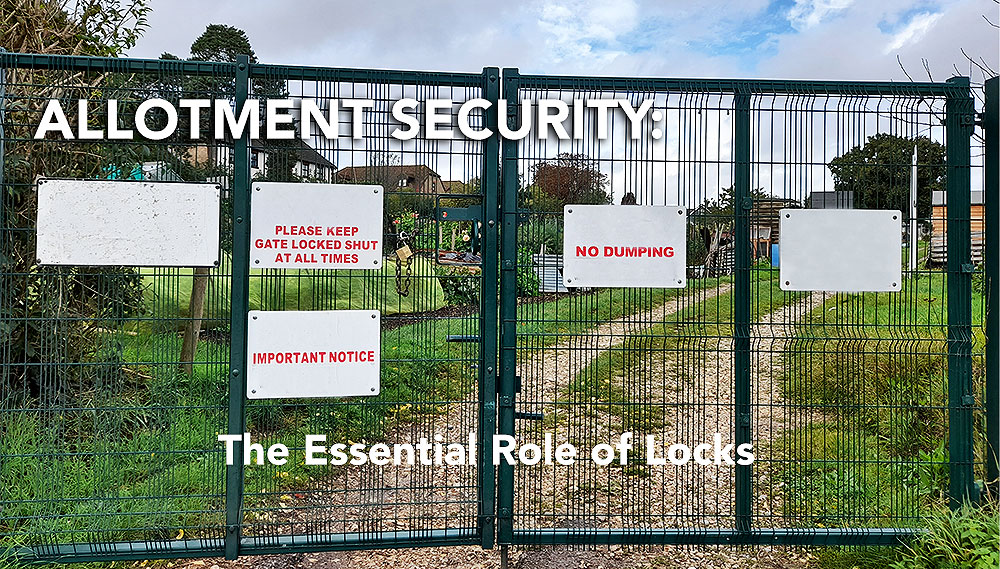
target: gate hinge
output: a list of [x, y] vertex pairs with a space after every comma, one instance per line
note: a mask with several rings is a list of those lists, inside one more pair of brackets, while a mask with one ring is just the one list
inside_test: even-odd
[[753, 198], [751, 197], [744, 197], [742, 201], [742, 209], [747, 210], [751, 210], [753, 207]]
[[500, 407], [509, 407], [507, 408], [513, 407], [513, 398], [508, 395], [504, 395], [499, 398], [499, 403]]
[[972, 394], [967, 394], [962, 397], [962, 401], [961, 401], [963, 406], [973, 406], [975, 403], [975, 398]]
[[964, 263], [961, 267], [961, 272], [966, 274], [970, 274], [975, 272], [975, 265], [972, 263]]

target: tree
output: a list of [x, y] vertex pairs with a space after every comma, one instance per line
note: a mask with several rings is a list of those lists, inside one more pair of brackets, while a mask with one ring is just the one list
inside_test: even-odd
[[[104, 361], [120, 356], [121, 343], [105, 336], [95, 341], [95, 328], [113, 327], [144, 309], [140, 274], [132, 267], [39, 267], [35, 261], [36, 180], [40, 177], [105, 178], [109, 169], [138, 162], [138, 149], [99, 141], [68, 144], [33, 140], [31, 125], [36, 124], [42, 108], [51, 97], [66, 101], [107, 96], [107, 88], [119, 80], [110, 74], [37, 69], [7, 69], [4, 122], [3, 186], [0, 192], [2, 203], [0, 222], [5, 235], [0, 252], [0, 321], [0, 344], [6, 347], [5, 360], [15, 365], [3, 366], [0, 389], [4, 397], [40, 396], [52, 403], [64, 401], [72, 381], [114, 373], [110, 364], [96, 371], [86, 366], [69, 366], [47, 382], [42, 379], [51, 369], [48, 364], [63, 362], [86, 362], [97, 354]], [[129, 2], [85, 0], [73, 3], [65, 1], [6, 0], [0, 14], [0, 46], [19, 52], [66, 55], [117, 56], [134, 45], [146, 27], [147, 3], [143, 0]], [[62, 316], [57, 323], [51, 320], [53, 313]]]
[[597, 160], [580, 154], [561, 153], [554, 160], [541, 162], [532, 167], [533, 181], [529, 189], [532, 208], [537, 211], [561, 211], [563, 206], [569, 204], [609, 204], [612, 196], [607, 192], [608, 177], [600, 171]]
[[910, 180], [914, 143], [917, 147], [917, 218], [928, 219], [931, 213], [933, 191], [945, 189], [946, 165], [945, 147], [939, 143], [924, 137], [913, 139], [885, 133], [879, 133], [868, 138], [866, 143], [856, 147], [831, 161], [829, 167], [834, 179], [835, 191], [853, 191], [855, 207], [861, 209], [898, 209], [902, 211], [905, 219], [909, 218]]
[[[238, 55], [245, 55], [254, 63], [257, 59], [247, 34], [239, 28], [222, 24], [211, 24], [190, 46], [191, 60], [226, 62], [236, 62]], [[192, 288], [189, 304], [189, 319], [185, 328], [180, 356], [181, 370], [191, 376], [204, 312], [204, 303], [210, 276], [210, 269], [205, 267], [194, 268]], [[292, 171], [295, 161], [294, 141], [261, 141], [265, 154], [263, 174], [258, 179], [269, 181], [296, 181]], [[235, 85], [231, 77], [196, 77], [187, 79], [181, 90], [191, 92], [204, 91], [218, 98], [226, 96], [235, 99]], [[253, 96], [260, 98], [283, 98], [288, 95], [284, 81], [254, 79], [252, 86]], [[219, 175], [210, 171], [217, 164], [191, 165], [184, 155], [188, 146], [176, 146], [173, 154], [179, 157], [188, 180], [206, 179], [209, 175]], [[203, 112], [201, 132], [210, 132], [209, 123], [212, 118]], [[164, 53], [162, 59], [176, 59], [172, 54]], [[182, 126], [176, 132], [184, 132], [188, 130]], [[224, 236], [230, 236], [232, 231], [224, 231]], [[263, 103], [260, 112], [264, 113]]]
[[248, 55], [251, 62], [257, 62], [256, 57], [246, 33], [238, 28], [222, 24], [209, 24], [201, 35], [190, 46], [191, 59], [203, 61], [222, 62], [234, 62], [239, 55]]

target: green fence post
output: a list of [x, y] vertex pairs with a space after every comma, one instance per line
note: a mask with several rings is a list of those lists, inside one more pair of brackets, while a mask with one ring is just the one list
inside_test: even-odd
[[975, 501], [973, 473], [973, 409], [975, 402], [972, 378], [971, 276], [974, 271], [971, 259], [970, 206], [970, 156], [971, 136], [974, 125], [974, 108], [968, 77], [955, 77], [948, 80], [950, 87], [946, 104], [947, 180], [948, 375], [949, 412], [950, 504], [954, 508], [967, 501]]
[[[734, 307], [733, 330], [734, 335], [735, 425], [736, 446], [752, 441], [751, 423], [750, 328], [751, 305], [750, 274], [751, 259], [750, 216], [752, 205], [750, 182], [751, 139], [750, 134], [751, 106], [750, 94], [743, 88], [738, 87], [734, 100], [734, 171], [735, 259]], [[750, 532], [751, 524], [752, 465], [737, 465], [735, 469], [735, 514], [736, 530], [740, 532]]]
[[[244, 129], [240, 138], [234, 142], [233, 212], [233, 235], [231, 291], [230, 361], [228, 420], [228, 435], [242, 435], [244, 431], [245, 378], [243, 373], [246, 362], [247, 323], [249, 288], [250, 204], [249, 157], [248, 129]], [[226, 517], [225, 558], [232, 560], [238, 556], [241, 536], [241, 516], [243, 493], [244, 471], [242, 459], [242, 443], [237, 442], [234, 447], [234, 464], [226, 467]], [[237, 70], [235, 80], [235, 93], [236, 115], [239, 116], [248, 97], [249, 87], [250, 65], [248, 56], [240, 55], [237, 59]]]
[[[516, 237], [517, 229], [518, 152], [517, 141], [503, 140], [502, 145], [501, 180], [502, 185], [501, 200], [502, 225], [500, 299], [500, 313], [501, 335], [498, 420], [500, 433], [514, 436], [514, 379], [516, 372], [516, 333], [517, 287], [516, 283], [517, 243]], [[511, 544], [513, 539], [513, 493], [514, 477], [513, 466], [502, 462], [498, 467], [498, 540], [500, 544]], [[504, 68], [503, 73], [503, 97], [509, 102], [507, 115], [497, 119], [507, 121], [510, 127], [515, 127], [518, 120], [518, 106], [519, 74], [517, 68]]]
[[994, 498], [1000, 497], [1000, 415], [1000, 316], [1000, 140], [1000, 78], [994, 77], [985, 82], [985, 102], [983, 119], [985, 162], [984, 166], [985, 214], [985, 244], [986, 346], [985, 400], [986, 414], [987, 454], [986, 460], [987, 474], [987, 487]]
[[478, 454], [480, 509], [479, 515], [482, 547], [492, 549], [495, 539], [496, 469], [492, 464], [491, 451], [496, 425], [496, 379], [498, 332], [497, 312], [498, 258], [497, 220], [499, 212], [499, 148], [497, 126], [497, 110], [500, 86], [499, 68], [491, 67], [483, 69], [482, 96], [492, 104], [485, 114], [485, 127], [494, 133], [484, 142], [482, 172], [483, 214], [484, 226], [481, 231], [483, 236], [480, 311], [480, 334], [482, 361], [480, 367], [480, 398], [479, 445], [481, 450]]

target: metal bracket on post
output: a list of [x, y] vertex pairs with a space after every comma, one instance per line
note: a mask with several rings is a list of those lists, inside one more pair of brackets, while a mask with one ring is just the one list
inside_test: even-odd
[[[247, 318], [249, 307], [250, 189], [249, 141], [246, 128], [234, 144], [233, 211], [233, 229], [230, 340], [230, 362], [227, 433], [231, 435], [242, 435], [245, 431], [245, 417], [246, 385], [245, 378], [240, 372], [247, 360]], [[241, 533], [244, 472], [242, 457], [242, 442], [236, 442], [234, 446], [234, 463], [226, 468], [226, 513], [225, 558], [231, 560], [239, 555]], [[237, 116], [241, 113], [249, 95], [250, 62], [247, 56], [241, 55], [237, 57], [235, 80], [236, 106]]]
[[[498, 433], [513, 435], [515, 430], [515, 415], [514, 411], [516, 363], [516, 319], [517, 315], [516, 280], [516, 259], [518, 212], [517, 207], [518, 173], [518, 142], [504, 139], [501, 144], [501, 158], [500, 167], [502, 188], [500, 205], [501, 233], [500, 313], [500, 372], [498, 378], [499, 405], [498, 410]], [[497, 469], [498, 508], [497, 525], [497, 539], [499, 544], [506, 545], [513, 542], [513, 500], [514, 472], [513, 467], [502, 460]], [[503, 97], [508, 101], [518, 101], [519, 73], [516, 68], [504, 68], [503, 73]], [[518, 118], [519, 105], [509, 105], [506, 119], [509, 125], [515, 125]]]
[[479, 399], [480, 405], [479, 444], [482, 451], [478, 453], [480, 545], [484, 548], [491, 548], [495, 545], [496, 523], [496, 468], [488, 459], [497, 425], [496, 400], [499, 362], [498, 355], [498, 309], [497, 302], [498, 264], [498, 218], [500, 197], [499, 162], [500, 145], [497, 124], [499, 119], [497, 109], [500, 92], [500, 73], [498, 68], [488, 67], [483, 70], [482, 96], [492, 103], [486, 113], [485, 124], [494, 134], [484, 141], [481, 178], [483, 187], [482, 208], [470, 207], [467, 212], [475, 224], [482, 220], [482, 262], [480, 305], [480, 328], [479, 332], [481, 360], [480, 365]]

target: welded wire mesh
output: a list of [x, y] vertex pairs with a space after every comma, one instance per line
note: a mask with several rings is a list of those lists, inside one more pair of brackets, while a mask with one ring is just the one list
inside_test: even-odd
[[[607, 98], [654, 101], [654, 114], [636, 141], [620, 130], [626, 121], [611, 122], [608, 139], [597, 142], [595, 120], [585, 120], [581, 140], [523, 140], [506, 159], [516, 161], [517, 183], [506, 180], [504, 192], [516, 190], [522, 219], [517, 236], [517, 273], [559, 273], [563, 251], [552, 249], [562, 230], [562, 204], [551, 202], [543, 173], [558, 167], [601, 188], [613, 204], [670, 205], [689, 209], [688, 284], [685, 290], [565, 289], [534, 300], [535, 290], [517, 290], [515, 434], [526, 442], [570, 442], [587, 452], [598, 443], [615, 444], [621, 432], [632, 431], [637, 448], [627, 465], [598, 466], [586, 457], [572, 466], [514, 466], [512, 532], [515, 543], [816, 542], [845, 528], [913, 528], [949, 497], [949, 415], [958, 408], [981, 417], [982, 400], [949, 401], [948, 278], [965, 278], [947, 265], [949, 221], [971, 222], [972, 260], [978, 264], [982, 249], [982, 198], [974, 191], [970, 216], [947, 215], [945, 96], [910, 87], [876, 91], [845, 85], [708, 83], [521, 76], [517, 96], [528, 100]], [[913, 145], [918, 144], [918, 211], [916, 240], [904, 235], [903, 282], [899, 293], [784, 292], [779, 281], [781, 208], [899, 209], [906, 221]], [[755, 457], [746, 491], [738, 490], [737, 467], [717, 463], [655, 466], [646, 463], [645, 437], [652, 434], [661, 457], [671, 443], [714, 445], [713, 434], [720, 433], [723, 446], [736, 440], [749, 425]], [[736, 116], [739, 96], [748, 98], [749, 200], [734, 199], [742, 142]], [[982, 375], [983, 290], [971, 291], [971, 364], [977, 383]], [[749, 370], [739, 373], [739, 302], [749, 306]], [[749, 236], [737, 234], [739, 216], [747, 216]], [[910, 246], [917, 248], [917, 264], [912, 270], [906, 265]], [[739, 247], [750, 249], [745, 270], [739, 266]], [[748, 389], [746, 416], [740, 407], [740, 389]], [[973, 160], [972, 178], [979, 181], [981, 162]]]
[[[369, 309], [381, 311], [381, 392], [376, 398], [252, 401], [247, 404], [247, 429], [266, 441], [284, 442], [296, 457], [304, 452], [303, 432], [326, 435], [328, 443], [417, 444], [423, 437], [432, 443], [464, 445], [479, 432], [479, 332], [480, 250], [477, 246], [481, 226], [476, 221], [436, 221], [435, 208], [483, 206], [480, 182], [484, 143], [470, 140], [432, 140], [425, 135], [424, 112], [427, 99], [451, 99], [453, 123], [460, 103], [482, 96], [481, 75], [392, 74], [378, 71], [290, 70], [278, 67], [259, 67], [250, 97], [310, 98], [325, 110], [337, 100], [370, 100], [374, 106], [364, 111], [364, 132], [358, 138], [316, 139], [314, 149], [336, 167], [330, 182], [382, 185], [386, 189], [383, 246], [386, 257], [382, 271], [253, 269], [250, 287], [261, 295], [251, 299], [252, 309], [295, 310]], [[243, 532], [255, 546], [266, 547], [292, 535], [341, 535], [356, 546], [416, 539], [430, 545], [436, 539], [472, 541], [478, 533], [478, 465], [386, 465], [305, 466], [299, 461], [282, 466], [248, 466], [243, 503]], [[417, 99], [422, 134], [407, 142], [389, 136], [400, 124], [391, 117], [391, 105], [401, 98]], [[261, 144], [262, 179], [280, 181], [295, 155], [269, 144]], [[344, 133], [350, 132], [351, 116], [344, 111], [337, 115]], [[401, 263], [395, 249], [406, 245], [415, 255]], [[473, 127], [482, 128], [482, 114], [472, 117]], [[279, 85], [283, 88], [267, 92], [266, 85]], [[315, 175], [302, 181], [327, 181]]]
[[[0, 254], [3, 260], [0, 288], [0, 441], [0, 534], [5, 550], [29, 547], [41, 556], [93, 551], [113, 542], [130, 542], [120, 554], [172, 548], [194, 552], [221, 547], [224, 518], [224, 462], [216, 437], [226, 426], [230, 262], [224, 243], [219, 266], [208, 271], [203, 320], [204, 332], [189, 371], [180, 361], [183, 331], [191, 321], [190, 302], [195, 268], [40, 266], [35, 260], [36, 182], [39, 177], [115, 180], [209, 181], [231, 191], [232, 162], [224, 144], [210, 141], [92, 140], [32, 139], [47, 101], [58, 99], [78, 126], [77, 99], [90, 100], [90, 127], [107, 124], [107, 100], [118, 100], [123, 128], [132, 128], [126, 113], [148, 98], [230, 98], [233, 80], [231, 67], [220, 65], [195, 78], [168, 64], [147, 72], [104, 70], [69, 65], [7, 67], [3, 105], [3, 190], [0, 216]], [[221, 227], [230, 228], [228, 206], [219, 211]], [[207, 161], [185, 158], [189, 154], [213, 158]]]

